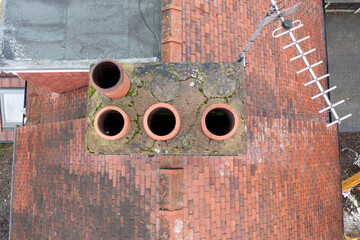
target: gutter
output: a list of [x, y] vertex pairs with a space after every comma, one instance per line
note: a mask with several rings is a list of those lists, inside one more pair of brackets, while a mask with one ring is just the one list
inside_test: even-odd
[[[325, 13], [326, 7], [325, 0], [323, 0], [323, 4], [324, 24], [325, 43], [326, 65], [326, 69], [328, 73], [328, 52], [327, 43], [326, 24], [326, 11]], [[339, 129], [339, 125], [337, 125], [337, 130], [338, 148], [338, 159], [340, 167], [341, 169], [341, 163], [340, 154], [341, 156], [340, 148], [340, 144], [339, 140], [340, 138]], [[343, 221], [344, 217], [344, 213], [341, 206], [342, 217], [342, 228], [343, 226], [342, 232], [344, 232], [344, 223]], [[341, 194], [342, 192], [342, 181], [340, 176], [339, 188], [341, 189]], [[327, 86], [329, 89], [330, 84], [329, 77], [327, 79]], [[332, 119], [331, 112], [329, 112], [329, 121], [332, 122]], [[342, 207], [343, 206], [342, 201], [342, 193], [339, 199], [340, 199], [340, 203]], [[328, 93], [329, 100], [331, 98], [330, 93]], [[341, 171], [340, 174], [341, 176]]]
[[16, 149], [17, 143], [16, 139], [17, 133], [17, 126], [15, 126], [14, 129], [14, 144], [13, 153], [12, 170], [11, 188], [10, 211], [10, 215], [9, 226], [9, 240], [11, 240], [12, 227], [13, 209], [13, 203], [14, 185], [14, 176], [16, 153]]
[[326, 12], [331, 13], [351, 13], [356, 14], [360, 12], [360, 8], [359, 8], [355, 10], [347, 9], [330, 9], [326, 10]]
[[[325, 8], [326, 10], [325, 0], [323, 0], [323, 19], [324, 33], [325, 49], [326, 67], [326, 72], [329, 73], [328, 60], [328, 55], [327, 40], [326, 23], [326, 15]], [[328, 90], [330, 87], [330, 81], [328, 76], [326, 81], [327, 85]], [[330, 110], [329, 112], [329, 121], [331, 124], [332, 120], [332, 114]], [[331, 102], [331, 94], [332, 93], [328, 92], [328, 97]]]
[[[26, 113], [27, 97], [27, 82], [25, 79], [25, 86], [24, 93], [24, 97], [23, 110], [24, 108], [23, 117], [22, 126], [24, 126], [26, 122]], [[15, 143], [15, 139], [14, 137], [14, 141]]]
[[[28, 61], [17, 61], [11, 60], [3, 62], [4, 66], [0, 66], [0, 72], [11, 73], [15, 75], [18, 73], [41, 73], [64, 72], [89, 72], [89, 66], [103, 59], [91, 59], [89, 60], [50, 60], [34, 61], [36, 60]], [[117, 59], [113, 59], [121, 63], [146, 63], [157, 62], [157, 57], [150, 57], [148, 58], [137, 58]]]

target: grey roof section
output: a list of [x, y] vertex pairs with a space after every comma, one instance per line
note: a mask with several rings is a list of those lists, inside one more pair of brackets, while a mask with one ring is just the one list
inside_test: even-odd
[[331, 102], [337, 102], [344, 99], [345, 103], [335, 107], [340, 117], [344, 116], [351, 113], [353, 116], [343, 121], [339, 126], [339, 132], [351, 132], [360, 131], [360, 76], [359, 72], [360, 66], [360, 15], [351, 13], [347, 14], [326, 14], [328, 59], [330, 78], [330, 86], [337, 86], [337, 89], [331, 92]]
[[[88, 63], [98, 59], [110, 58], [125, 61], [129, 59], [143, 61], [155, 61], [160, 55], [161, 49], [161, 0], [60, 0], [4, 0], [2, 8], [2, 12], [1, 53], [0, 66], [3, 70], [7, 68], [13, 69], [54, 68], [69, 68], [88, 67]], [[143, 17], [150, 29], [144, 24]], [[141, 10], [143, 18], [139, 10], [139, 1]], [[151, 31], [155, 33], [156, 39]]]
[[360, 3], [360, 0], [325, 0], [325, 2], [330, 3], [328, 2], [333, 3]]

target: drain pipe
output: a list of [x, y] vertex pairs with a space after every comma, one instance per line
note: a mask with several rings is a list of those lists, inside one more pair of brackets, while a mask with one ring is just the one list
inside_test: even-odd
[[23, 113], [22, 126], [24, 126], [26, 122], [27, 118], [26, 120], [26, 113], [27, 97], [27, 86], [28, 84], [26, 80], [25, 79], [24, 95], [23, 111], [24, 111]]
[[[329, 73], [328, 55], [328, 50], [327, 37], [326, 20], [326, 11], [325, 0], [323, 0], [323, 25], [325, 46], [325, 50], [326, 68], [326, 72]], [[326, 79], [326, 84], [328, 89], [330, 89], [330, 79], [328, 76]], [[328, 118], [330, 123], [332, 122], [332, 115], [331, 111], [327, 114], [329, 114]], [[331, 99], [331, 94], [332, 93], [328, 92], [328, 97], [330, 101]]]
[[14, 128], [14, 142], [13, 153], [12, 166], [12, 170], [11, 187], [11, 192], [10, 207], [10, 211], [9, 228], [9, 240], [11, 240], [12, 228], [13, 209], [13, 203], [14, 185], [14, 175], [16, 154], [17, 138], [16, 139], [17, 133], [17, 126], [18, 128], [17, 124]]
[[106, 96], [112, 99], [122, 98], [126, 95], [130, 88], [130, 80], [124, 69], [120, 63], [114, 60], [109, 59], [105, 59], [96, 63], [91, 69], [90, 74], [90, 82], [93, 87], [98, 91], [102, 93]]

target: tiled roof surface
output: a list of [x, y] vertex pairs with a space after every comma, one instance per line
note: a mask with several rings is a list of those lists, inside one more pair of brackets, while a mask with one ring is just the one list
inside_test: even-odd
[[25, 86], [25, 81], [18, 78], [13, 77], [9, 77], [5, 76], [3, 78], [0, 74], [0, 88], [24, 88]]
[[[28, 92], [30, 116], [38, 107], [43, 109], [34, 117], [29, 116], [29, 125], [19, 129], [15, 172], [12, 235], [13, 239], [113, 239], [165, 239], [169, 237], [189, 239], [340, 239], [343, 232], [337, 133], [336, 126], [326, 128], [327, 115], [319, 115], [317, 111], [325, 105], [320, 98], [311, 102], [310, 97], [316, 94], [315, 88], [302, 86], [310, 77], [306, 75], [295, 76], [295, 71], [304, 67], [298, 62], [291, 65], [286, 61], [295, 51], [283, 52], [279, 48], [289, 42], [285, 39], [272, 39], [270, 33], [276, 24], [265, 29], [247, 56], [247, 154], [239, 157], [170, 157], [170, 165], [165, 157], [93, 155], [86, 152], [85, 135], [86, 120], [82, 118], [86, 99], [86, 90], [78, 90], [66, 95], [59, 95], [57, 99], [37, 87], [30, 86]], [[263, 8], [253, 6], [253, 2], [241, 2], [223, 1], [216, 6], [212, 3], [183, 0], [183, 23], [183, 61], [230, 61], [236, 58], [240, 50], [235, 46], [244, 46], [256, 24], [258, 17], [265, 13], [268, 5], [267, 1], [261, 1]], [[310, 59], [314, 61], [325, 58], [323, 22], [321, 1], [306, 1], [297, 16], [302, 19], [307, 28], [297, 32], [301, 36], [310, 34], [312, 39], [303, 46], [319, 49]], [[166, 211], [169, 207], [162, 197], [169, 197], [168, 190], [177, 191], [168, 181], [172, 172], [161, 170], [176, 165], [178, 175], [174, 175], [176, 182], [182, 184], [181, 208], [176, 211]], [[42, 104], [36, 105], [36, 97], [42, 97]], [[315, 70], [324, 73], [324, 65]], [[286, 1], [289, 5], [296, 1]]]
[[34, 124], [47, 123], [70, 120], [74, 119], [83, 118], [86, 116], [87, 92], [88, 88], [84, 87], [67, 93], [61, 94], [54, 93], [48, 90], [30, 82], [28, 82], [27, 91], [27, 111], [26, 115], [27, 119], [27, 124]]

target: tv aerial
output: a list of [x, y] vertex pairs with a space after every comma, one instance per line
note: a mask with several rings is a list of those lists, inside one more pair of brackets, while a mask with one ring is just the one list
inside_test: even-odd
[[313, 100], [317, 98], [322, 96], [328, 106], [325, 108], [319, 111], [319, 114], [330, 110], [336, 120], [326, 125], [329, 127], [335, 124], [340, 124], [344, 120], [352, 116], [352, 114], [349, 114], [341, 118], [338, 115], [334, 107], [339, 105], [345, 102], [345, 100], [342, 100], [336, 103], [332, 104], [327, 94], [328, 93], [336, 88], [336, 86], [330, 88], [326, 90], [324, 90], [320, 83], [320, 80], [325, 79], [330, 76], [327, 74], [318, 78], [313, 70], [313, 68], [323, 63], [323, 60], [313, 64], [310, 64], [306, 57], [306, 55], [316, 51], [316, 49], [312, 49], [306, 52], [303, 52], [299, 44], [299, 43], [304, 41], [310, 38], [310, 36], [297, 40], [292, 32], [304, 26], [303, 25], [300, 20], [292, 21], [284, 18], [296, 12], [302, 3], [301, 2], [291, 7], [284, 10], [280, 10], [275, 0], [270, 0], [271, 4], [268, 12], [252, 36], [250, 41], [242, 52], [237, 59], [238, 62], [243, 62], [245, 68], [245, 55], [263, 27], [272, 23], [278, 20], [281, 20], [282, 24], [281, 26], [273, 31], [272, 35], [275, 39], [285, 35], [289, 36], [292, 42], [282, 48], [285, 49], [290, 47], [295, 46], [297, 51], [298, 51], [299, 55], [294, 57], [290, 59], [290, 63], [291, 62], [298, 59], [302, 59], [306, 67], [296, 72], [298, 74], [308, 71], [312, 78], [312, 80], [303, 85], [306, 86], [315, 83], [318, 88], [320, 93], [316, 95], [311, 98]]

